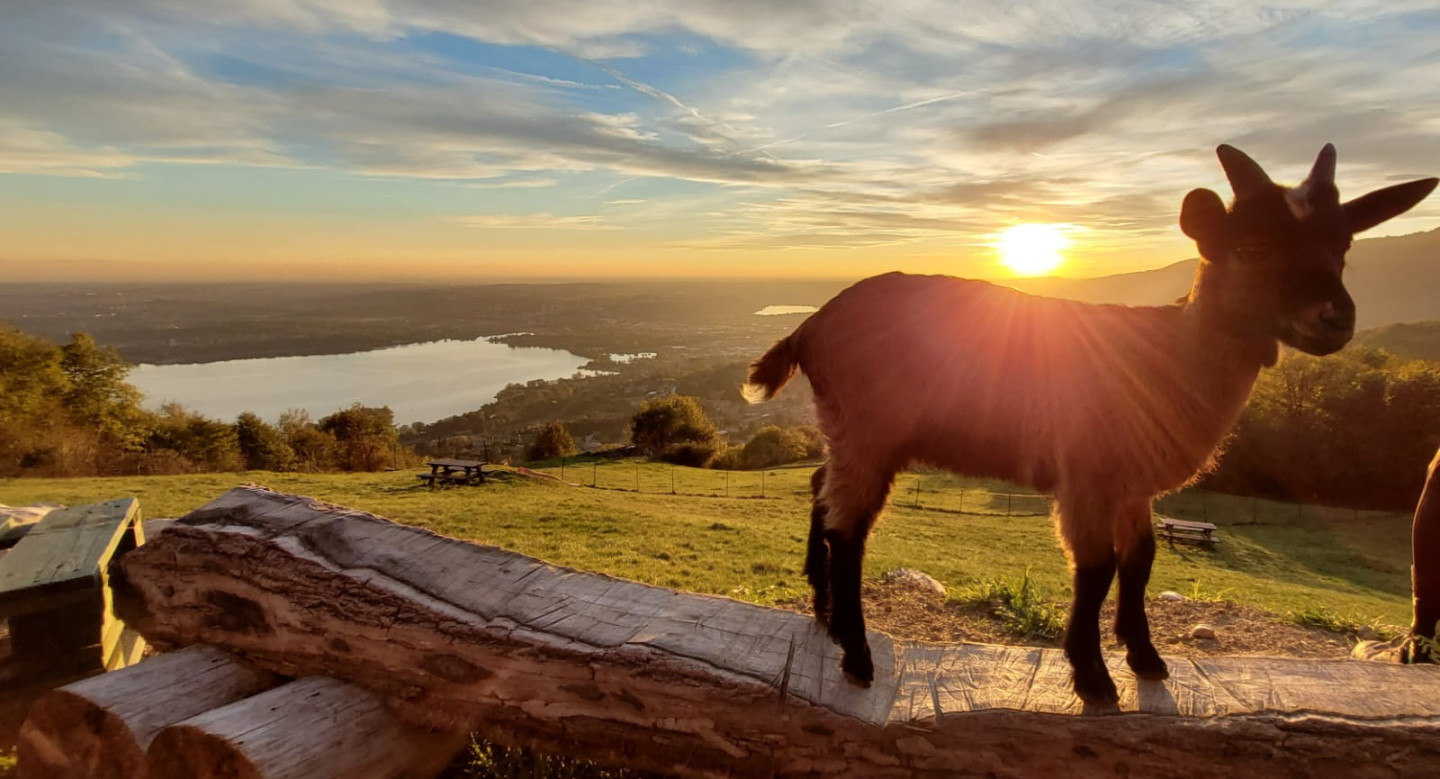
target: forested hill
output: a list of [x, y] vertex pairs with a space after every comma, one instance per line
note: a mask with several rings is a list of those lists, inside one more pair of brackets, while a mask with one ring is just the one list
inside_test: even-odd
[[1356, 333], [1355, 342], [1359, 345], [1382, 349], [1403, 357], [1440, 362], [1440, 321], [1425, 321], [1421, 322], [1392, 324]]

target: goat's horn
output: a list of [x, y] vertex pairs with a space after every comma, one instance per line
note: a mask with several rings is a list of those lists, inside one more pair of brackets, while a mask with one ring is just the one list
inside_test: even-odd
[[1327, 143], [1320, 152], [1306, 180], [1308, 183], [1334, 185], [1334, 181], [1336, 166], [1336, 151], [1333, 144]]
[[1217, 149], [1217, 155], [1234, 192], [1237, 197], [1255, 193], [1273, 185], [1272, 181], [1259, 165], [1243, 152], [1227, 144], [1222, 144]]

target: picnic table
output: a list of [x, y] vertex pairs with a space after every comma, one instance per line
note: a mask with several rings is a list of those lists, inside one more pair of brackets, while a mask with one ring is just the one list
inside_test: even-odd
[[8, 621], [12, 649], [25, 675], [49, 672], [68, 673], [100, 668], [113, 669], [135, 663], [144, 651], [144, 641], [113, 614], [108, 567], [109, 560], [145, 542], [137, 499], [129, 498], [50, 511], [31, 526], [28, 531], [0, 560], [0, 617]]
[[1156, 525], [1159, 536], [1167, 541], [1172, 548], [1176, 542], [1211, 548], [1218, 544], [1218, 540], [1212, 536], [1217, 527], [1212, 523], [1197, 521], [1181, 520], [1158, 515]]
[[445, 459], [438, 459], [426, 463], [431, 469], [430, 473], [417, 474], [418, 478], [428, 483], [432, 488], [441, 483], [472, 485], [484, 484], [485, 474], [482, 467], [488, 462], [475, 460]]

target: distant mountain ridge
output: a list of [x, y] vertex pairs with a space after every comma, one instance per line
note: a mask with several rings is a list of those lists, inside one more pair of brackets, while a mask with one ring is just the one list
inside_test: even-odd
[[[1431, 231], [1401, 236], [1357, 240], [1347, 258], [1346, 285], [1357, 305], [1357, 326], [1362, 329], [1381, 327], [1390, 324], [1440, 319], [1440, 228]], [[1005, 283], [1031, 293], [1091, 302], [1120, 303], [1130, 305], [1158, 305], [1172, 302], [1189, 291], [1199, 259], [1189, 259], [1159, 269], [1094, 278], [1072, 279], [1053, 277], [1011, 280]]]

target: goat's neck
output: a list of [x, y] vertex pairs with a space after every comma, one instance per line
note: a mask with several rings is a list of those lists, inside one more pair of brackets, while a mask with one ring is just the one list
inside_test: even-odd
[[1279, 360], [1279, 341], [1267, 324], [1256, 321], [1248, 311], [1235, 308], [1231, 299], [1219, 288], [1219, 276], [1209, 264], [1202, 260], [1190, 293], [1181, 303], [1199, 357], [1219, 367], [1250, 368], [1271, 367]]

